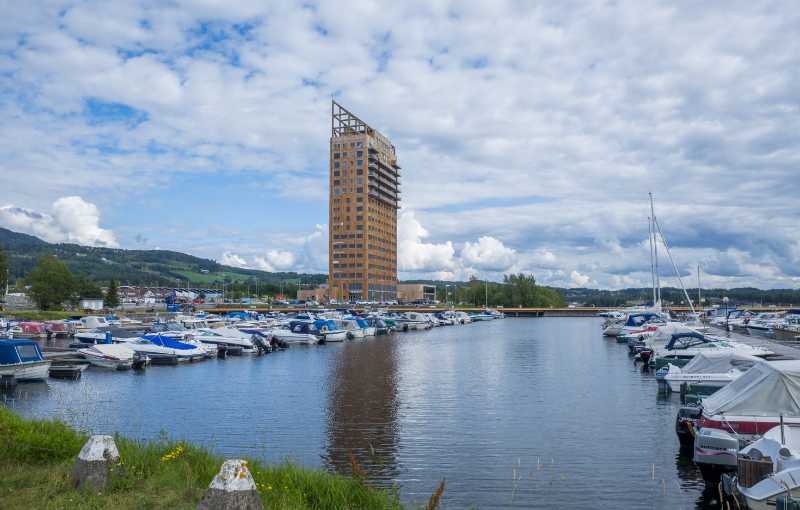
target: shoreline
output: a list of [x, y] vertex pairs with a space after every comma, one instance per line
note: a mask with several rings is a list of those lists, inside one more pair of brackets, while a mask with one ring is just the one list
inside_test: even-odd
[[[89, 435], [77, 431], [60, 421], [23, 418], [4, 406], [0, 406], [0, 469], [5, 474], [0, 479], [0, 498], [4, 509], [55, 508], [93, 508], [126, 509], [151, 508], [194, 509], [225, 459], [202, 448], [185, 443], [172, 441], [141, 442], [115, 436], [121, 462], [114, 470], [109, 489], [103, 493], [74, 490], [70, 480], [69, 470]], [[345, 476], [318, 469], [303, 468], [289, 463], [270, 465], [247, 460], [265, 508], [276, 509], [330, 508], [389, 509], [403, 510], [398, 491], [369, 487], [360, 476], [358, 464], [353, 465], [354, 476]]]

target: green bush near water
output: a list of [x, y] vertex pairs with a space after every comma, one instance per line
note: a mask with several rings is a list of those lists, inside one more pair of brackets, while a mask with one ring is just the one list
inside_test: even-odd
[[[69, 471], [87, 437], [57, 421], [23, 419], [0, 405], [0, 501], [4, 510], [53, 509], [194, 509], [214, 475], [218, 472], [223, 459], [205, 450], [181, 443], [163, 441], [152, 443], [141, 443], [117, 436], [116, 443], [120, 452], [121, 463], [115, 470], [109, 490], [102, 494], [75, 491], [70, 483]], [[402, 509], [397, 493], [368, 487], [359, 480], [316, 470], [306, 469], [287, 463], [270, 467], [252, 461], [249, 465], [265, 507], [271, 509]]]

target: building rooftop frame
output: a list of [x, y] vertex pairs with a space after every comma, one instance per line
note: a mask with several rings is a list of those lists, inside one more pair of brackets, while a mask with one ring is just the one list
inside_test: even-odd
[[331, 120], [332, 122], [332, 136], [337, 137], [368, 133], [374, 130], [355, 115], [343, 107], [334, 100], [332, 100]]

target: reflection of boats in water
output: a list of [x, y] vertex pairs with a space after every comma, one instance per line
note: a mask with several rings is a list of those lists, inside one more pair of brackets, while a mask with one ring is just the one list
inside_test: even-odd
[[695, 510], [707, 510], [719, 508], [719, 495], [717, 489], [712, 487], [707, 487], [702, 479], [701, 473], [699, 469], [693, 461], [691, 449], [679, 449], [675, 456], [675, 463], [677, 482], [681, 491], [691, 491], [700, 490], [701, 492], [695, 503]]

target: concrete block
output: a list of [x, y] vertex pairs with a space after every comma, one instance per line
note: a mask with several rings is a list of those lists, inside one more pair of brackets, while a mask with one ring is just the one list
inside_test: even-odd
[[77, 459], [72, 468], [71, 475], [75, 487], [79, 489], [85, 488], [95, 491], [104, 491], [109, 482], [111, 468], [119, 463], [120, 459], [118, 451], [112, 436], [104, 435], [93, 435], [86, 443], [81, 450]]
[[198, 510], [263, 510], [264, 508], [252, 477], [247, 466], [247, 461], [237, 459], [224, 461], [219, 473], [215, 476], [197, 507]]

